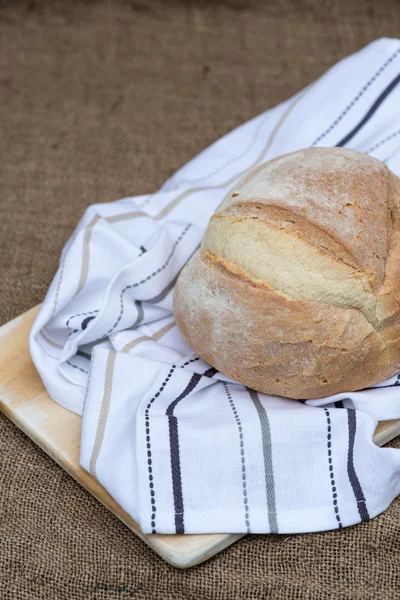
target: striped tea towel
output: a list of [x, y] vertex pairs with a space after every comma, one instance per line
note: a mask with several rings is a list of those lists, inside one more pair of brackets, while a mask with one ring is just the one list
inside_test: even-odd
[[179, 272], [199, 244], [209, 218], [228, 189], [248, 169], [275, 156], [309, 146], [345, 146], [357, 149], [383, 160], [400, 175], [400, 40], [380, 39], [333, 67], [329, 72], [293, 98], [236, 129], [179, 170], [157, 193], [89, 207], [62, 253], [59, 269], [31, 332], [30, 347], [33, 360], [52, 399], [83, 416], [80, 464], [96, 478], [147, 533], [304, 532], [341, 528], [366, 520], [385, 510], [400, 491], [400, 451], [379, 448], [371, 442], [377, 420], [400, 418], [400, 374], [375, 388], [304, 403], [258, 393], [222, 376], [195, 354], [178, 333], [172, 312], [172, 292]]

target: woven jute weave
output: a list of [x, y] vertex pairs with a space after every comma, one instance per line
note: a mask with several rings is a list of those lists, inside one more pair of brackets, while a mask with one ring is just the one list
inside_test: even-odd
[[[341, 58], [381, 36], [400, 36], [400, 3], [396, 0], [281, 1], [247, 2], [239, 0], [185, 2], [136, 0], [64, 2], [66, 1], [0, 1], [0, 322], [5, 322], [41, 301], [55, 272], [60, 251], [87, 205], [156, 190], [177, 168], [227, 131], [297, 92]], [[339, 532], [292, 536], [248, 536], [205, 564], [182, 573], [166, 564], [4, 418], [0, 417], [0, 600], [183, 599], [400, 599], [400, 498], [376, 520]], [[400, 448], [400, 437], [391, 445]]]

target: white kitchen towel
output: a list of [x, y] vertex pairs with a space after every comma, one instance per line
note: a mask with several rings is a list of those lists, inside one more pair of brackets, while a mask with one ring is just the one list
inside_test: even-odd
[[379, 448], [371, 441], [378, 419], [400, 418], [400, 376], [396, 376], [374, 388], [304, 403], [257, 393], [223, 376], [197, 356], [178, 333], [172, 312], [172, 292], [179, 272], [199, 244], [209, 218], [230, 187], [247, 170], [275, 156], [309, 146], [347, 146], [378, 157], [400, 176], [400, 40], [381, 39], [341, 62], [293, 98], [251, 120], [223, 138], [184, 166], [157, 193], [89, 207], [64, 249], [56, 275], [31, 332], [30, 349], [35, 364], [52, 399], [83, 416], [80, 464], [97, 478], [146, 533], [268, 532], [291, 533], [341, 528], [368, 519], [385, 510], [400, 491], [400, 450]]

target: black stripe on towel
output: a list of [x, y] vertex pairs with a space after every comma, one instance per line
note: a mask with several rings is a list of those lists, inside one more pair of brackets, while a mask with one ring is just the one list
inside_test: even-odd
[[172, 375], [176, 367], [175, 365], [172, 365], [167, 376], [159, 389], [146, 406], [145, 413], [145, 429], [146, 437], [147, 459], [148, 471], [149, 485], [151, 509], [151, 520], [152, 534], [156, 533], [156, 502], [153, 477], [152, 455], [151, 448], [151, 440], [150, 421], [149, 412], [152, 405], [157, 398], [161, 395]]
[[203, 376], [211, 377], [217, 372], [215, 368], [211, 368], [201, 375], [197, 373], [193, 374], [188, 384], [181, 394], [168, 406], [166, 413], [168, 417], [170, 448], [171, 470], [175, 516], [175, 527], [177, 535], [185, 533], [184, 524], [184, 510], [181, 468], [179, 439], [178, 420], [173, 413], [175, 408], [179, 402], [189, 395], [195, 388]]
[[349, 440], [348, 452], [347, 469], [349, 478], [357, 503], [358, 511], [362, 521], [369, 520], [369, 514], [366, 506], [366, 502], [364, 494], [354, 466], [354, 447], [357, 423], [356, 420], [356, 411], [353, 409], [347, 409], [348, 422]]
[[336, 146], [338, 147], [342, 147], [346, 145], [361, 129], [369, 120], [377, 110], [379, 107], [397, 85], [400, 81], [400, 74], [398, 74], [392, 81], [383, 91], [370, 108], [365, 115], [361, 120]]
[[333, 470], [332, 457], [332, 443], [331, 422], [329, 410], [326, 408], [324, 408], [327, 424], [327, 450], [328, 456], [329, 474], [331, 486], [333, 504], [335, 515], [336, 520], [338, 524], [338, 528], [342, 529], [343, 526], [341, 520], [339, 512], [338, 503], [338, 497], [336, 484]]
[[367, 82], [360, 90], [357, 94], [345, 108], [341, 113], [335, 120], [323, 133], [319, 135], [313, 143], [312, 146], [314, 146], [318, 143], [338, 125], [338, 124], [360, 99], [366, 91], [374, 82], [381, 74], [386, 68], [400, 53], [400, 49], [397, 49], [381, 66]]
[[240, 454], [241, 466], [241, 476], [242, 490], [244, 509], [244, 516], [246, 528], [246, 533], [251, 533], [250, 524], [250, 519], [248, 497], [246, 467], [244, 445], [242, 423], [239, 416], [231, 394], [225, 381], [223, 385], [236, 422], [239, 435]]

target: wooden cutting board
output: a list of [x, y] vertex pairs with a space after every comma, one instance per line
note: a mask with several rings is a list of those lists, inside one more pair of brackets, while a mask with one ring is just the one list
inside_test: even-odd
[[[81, 425], [81, 417], [63, 408], [49, 398], [31, 360], [28, 347], [28, 337], [33, 321], [40, 307], [36, 307], [0, 328], [0, 410], [42, 449], [122, 521], [129, 528], [165, 560], [176, 567], [187, 568], [201, 563], [241, 538], [243, 534], [185, 535], [144, 535], [137, 523], [121, 508], [95, 479], [79, 465], [79, 452]], [[400, 420], [380, 422], [375, 434], [374, 441], [379, 445], [383, 445], [400, 434]]]

